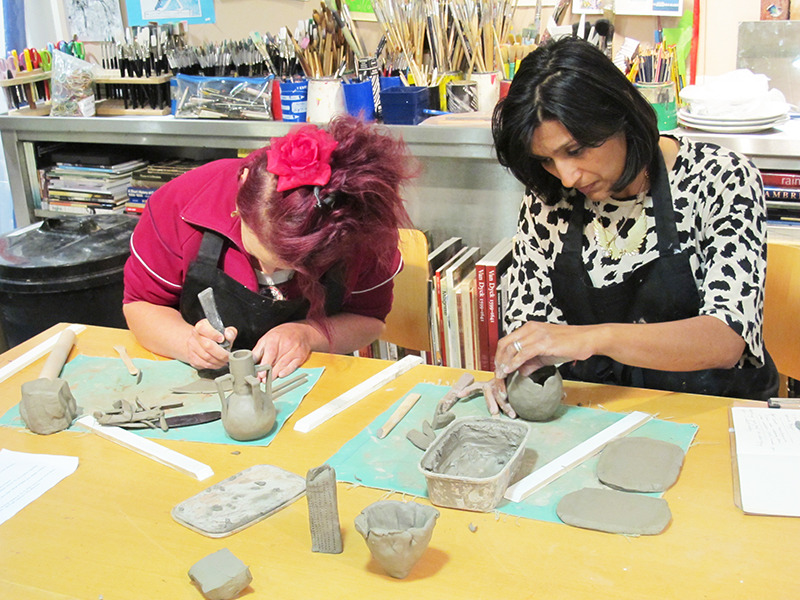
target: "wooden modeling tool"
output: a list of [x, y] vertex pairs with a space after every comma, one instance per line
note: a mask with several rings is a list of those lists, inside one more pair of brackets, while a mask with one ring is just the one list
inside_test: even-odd
[[386, 422], [377, 432], [377, 437], [381, 439], [385, 438], [388, 434], [403, 418], [411, 409], [420, 398], [422, 396], [417, 393], [411, 393], [405, 398]]
[[48, 434], [57, 432], [69, 427], [77, 415], [76, 402], [70, 391], [68, 383], [58, 377], [65, 363], [75, 341], [75, 331], [66, 328], [59, 336], [37, 380], [22, 384], [22, 398], [19, 405], [19, 412], [27, 427], [36, 434]]
[[141, 370], [136, 367], [129, 356], [124, 346], [118, 345], [113, 348], [119, 355], [126, 367], [129, 373], [137, 378], [136, 384], [139, 384], [142, 379], [142, 374]]

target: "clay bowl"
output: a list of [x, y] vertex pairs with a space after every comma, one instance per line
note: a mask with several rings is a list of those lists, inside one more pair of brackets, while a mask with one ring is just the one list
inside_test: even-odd
[[562, 378], [559, 371], [553, 366], [547, 366], [533, 372], [528, 377], [521, 375], [518, 371], [514, 373], [507, 386], [508, 401], [519, 417], [527, 421], [546, 421], [552, 419], [560, 405], [564, 395]]
[[425, 551], [430, 541], [436, 521], [440, 513], [433, 507], [412, 502], [406, 503], [395, 501], [379, 501], [368, 506], [355, 518], [355, 527], [364, 538], [372, 555], [390, 576], [397, 578], [405, 578]]

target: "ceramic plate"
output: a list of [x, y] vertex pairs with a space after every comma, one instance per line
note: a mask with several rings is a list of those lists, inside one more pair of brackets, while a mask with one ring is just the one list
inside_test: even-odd
[[743, 119], [739, 119], [728, 117], [722, 117], [711, 115], [705, 115], [693, 114], [686, 108], [679, 109], [679, 116], [698, 121], [702, 121], [708, 124], [720, 124], [724, 123], [733, 124], [737, 124], [743, 121], [763, 121], [776, 120], [785, 116], [790, 109], [789, 105], [782, 103], [772, 103], [764, 107], [762, 114]]
[[751, 133], [764, 131], [773, 128], [776, 123], [772, 122], [760, 125], [744, 126], [703, 125], [691, 123], [689, 123], [679, 118], [679, 123], [683, 126], [713, 133]]
[[688, 113], [685, 109], [681, 109], [678, 113], [678, 117], [687, 123], [691, 123], [699, 125], [706, 125], [715, 127], [720, 126], [743, 127], [773, 124], [781, 119], [785, 118], [785, 113], [775, 117], [734, 120], [735, 119], [721, 119], [713, 117], [695, 115]]

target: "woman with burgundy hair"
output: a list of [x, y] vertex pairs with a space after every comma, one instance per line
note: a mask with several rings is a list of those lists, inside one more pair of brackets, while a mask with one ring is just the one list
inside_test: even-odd
[[[416, 174], [416, 165], [403, 142], [392, 138], [388, 131], [350, 117], [339, 117], [325, 129], [303, 124], [244, 159], [224, 159], [202, 166], [166, 184], [151, 197], [131, 239], [131, 256], [125, 267], [124, 313], [131, 330], [143, 346], [158, 354], [178, 359], [202, 370], [225, 367], [229, 352], [221, 346], [225, 341], [234, 349], [251, 349], [257, 362], [272, 365], [274, 377], [285, 377], [304, 362], [312, 351], [349, 353], [379, 338], [392, 303], [393, 277], [403, 268], [398, 248], [398, 227], [410, 225], [399, 190]], [[224, 335], [214, 329], [205, 317], [197, 294], [210, 287], [225, 329]]]

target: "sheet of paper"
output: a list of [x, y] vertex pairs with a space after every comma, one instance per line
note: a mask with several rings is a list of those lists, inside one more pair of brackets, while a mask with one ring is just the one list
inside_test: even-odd
[[797, 411], [763, 408], [733, 407], [732, 411], [742, 508], [746, 513], [783, 516], [800, 516], [800, 424], [800, 416]]
[[15, 452], [3, 448], [0, 452], [0, 524], [13, 517], [16, 513], [39, 497], [77, 469], [79, 460], [77, 457]]

